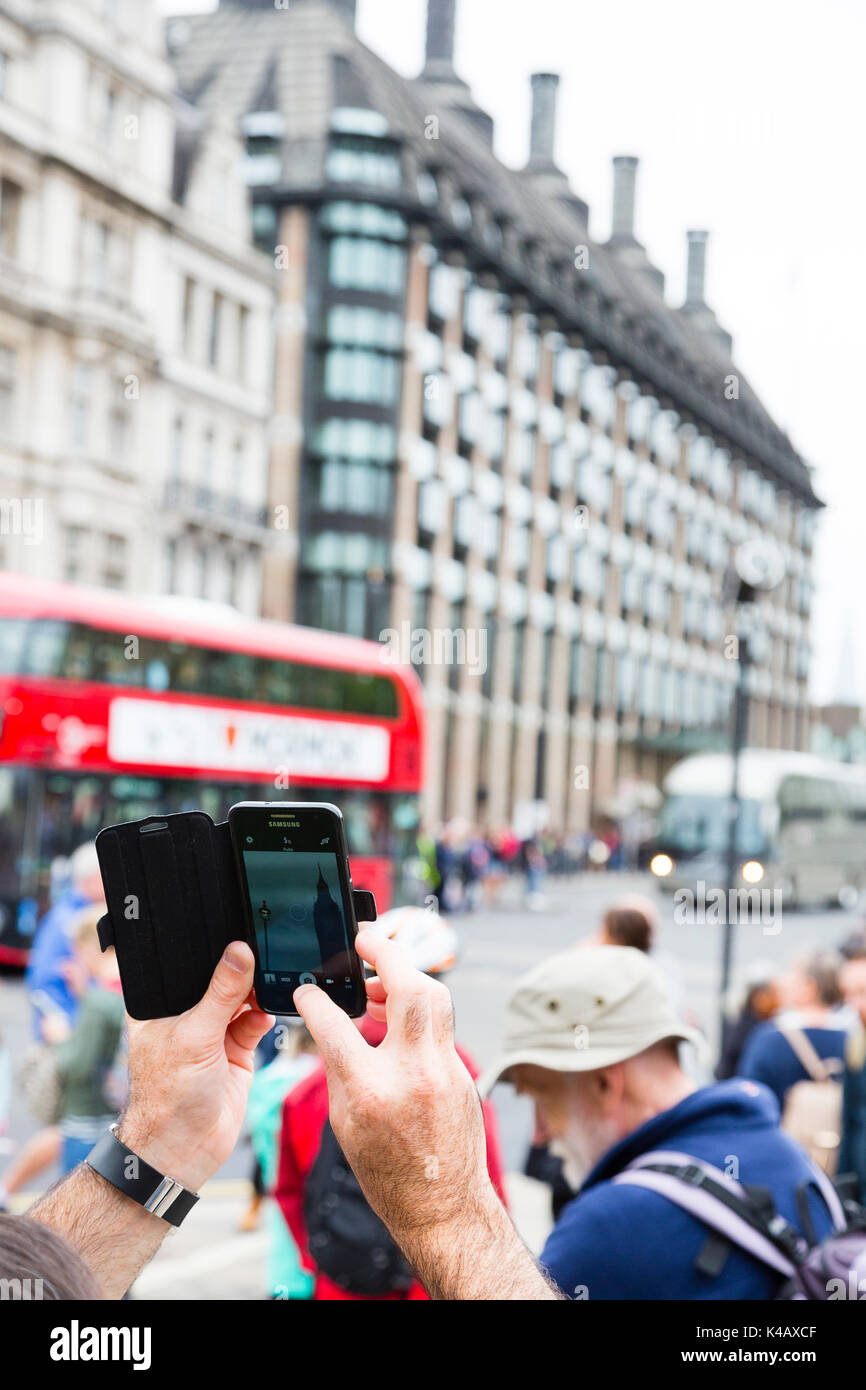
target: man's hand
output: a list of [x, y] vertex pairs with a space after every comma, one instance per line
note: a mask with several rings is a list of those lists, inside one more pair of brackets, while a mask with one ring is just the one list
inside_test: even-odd
[[176, 1017], [143, 1021], [128, 1018], [130, 1079], [130, 1100], [117, 1133], [122, 1141], [144, 1160], [195, 1192], [229, 1157], [242, 1126], [258, 1042], [274, 1023], [274, 1018], [258, 1009], [252, 989], [254, 958], [249, 946], [239, 941], [229, 945], [216, 968], [206, 995], [194, 1008]]
[[[118, 1132], [124, 1143], [148, 1163], [194, 1192], [220, 1167], [233, 1149], [242, 1125], [257, 1043], [274, 1023], [273, 1017], [259, 1010], [252, 992], [254, 961], [249, 946], [239, 941], [228, 946], [214, 973], [206, 995], [193, 1009], [177, 1017], [146, 1021], [128, 1020], [131, 1095]], [[145, 1210], [82, 1163], [33, 1206], [29, 1214], [61, 1235], [79, 1252], [107, 1298], [121, 1298], [172, 1228], [165, 1221]]]
[[482, 1109], [476, 1087], [453, 1045], [453, 1005], [447, 988], [411, 967], [398, 945], [364, 931], [357, 936], [356, 950], [379, 974], [366, 983], [370, 1014], [387, 1023], [387, 1036], [377, 1048], [369, 1047], [351, 1021], [317, 986], [305, 985], [295, 991], [294, 1000], [318, 1046], [327, 1072], [332, 1128], [370, 1204], [387, 1226], [430, 1294], [447, 1299], [556, 1298], [512, 1226], [488, 1178]]
[[492, 1188], [487, 1174], [485, 1140], [481, 1107], [476, 1087], [453, 1046], [453, 1003], [446, 987], [413, 969], [397, 945], [364, 931], [357, 938], [358, 953], [379, 972], [366, 986], [374, 1016], [387, 1019], [388, 1032], [379, 1047], [370, 1048], [347, 1016], [318, 987], [306, 984], [295, 991], [294, 1000], [316, 1041], [327, 1070], [332, 1127], [371, 1205], [392, 1229], [403, 1231], [454, 1218], [472, 1204], [488, 1204]]

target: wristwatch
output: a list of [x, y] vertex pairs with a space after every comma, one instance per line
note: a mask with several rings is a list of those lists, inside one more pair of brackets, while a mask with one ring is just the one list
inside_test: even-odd
[[126, 1196], [175, 1227], [179, 1226], [199, 1199], [198, 1195], [189, 1191], [173, 1178], [162, 1174], [130, 1150], [116, 1135], [117, 1125], [112, 1125], [87, 1156], [85, 1163]]

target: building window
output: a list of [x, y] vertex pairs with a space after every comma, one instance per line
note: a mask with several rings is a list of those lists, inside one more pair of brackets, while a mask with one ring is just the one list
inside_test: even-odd
[[250, 316], [250, 312], [247, 306], [239, 304], [237, 319], [237, 339], [235, 347], [236, 376], [240, 382], [248, 381], [248, 347]]
[[87, 529], [81, 526], [73, 525], [66, 525], [63, 533], [64, 545], [64, 580], [72, 583], [80, 581], [84, 573], [87, 537]]
[[525, 641], [525, 631], [526, 627], [525, 620], [514, 624], [513, 660], [512, 673], [512, 700], [514, 704], [520, 704], [523, 673], [523, 660]]
[[0, 435], [7, 438], [15, 434], [16, 420], [17, 352], [7, 345], [0, 345]]
[[2, 178], [0, 182], [0, 255], [13, 259], [18, 256], [20, 215], [23, 193], [21, 187], [9, 179]]
[[177, 576], [178, 544], [174, 538], [167, 540], [164, 547], [164, 558], [165, 592], [174, 593], [176, 588]]
[[104, 150], [111, 150], [114, 138], [117, 104], [117, 93], [105, 74], [95, 69], [91, 69], [89, 82], [90, 104], [90, 122], [93, 141]]
[[73, 449], [86, 450], [89, 444], [90, 426], [90, 413], [92, 390], [92, 370], [88, 363], [75, 363], [73, 371], [71, 408], [71, 437]]
[[397, 314], [360, 305], [348, 305], [338, 304], [329, 309], [326, 327], [328, 342], [347, 345], [370, 347], [398, 351], [402, 343], [402, 320]]
[[323, 511], [385, 517], [390, 514], [392, 503], [392, 472], [378, 464], [325, 458], [318, 466], [318, 485], [316, 489], [319, 505]]
[[341, 288], [351, 288], [395, 295], [402, 293], [404, 276], [404, 253], [401, 247], [362, 237], [338, 236], [331, 243], [329, 272], [331, 283]]
[[189, 277], [185, 275], [183, 290], [182, 325], [182, 348], [185, 355], [189, 357], [193, 356], [194, 340], [195, 282]]
[[367, 420], [331, 418], [321, 424], [315, 436], [314, 447], [317, 453], [357, 459], [371, 459], [387, 463], [395, 458], [396, 440], [392, 426]]
[[536, 380], [540, 363], [540, 342], [536, 328], [535, 320], [531, 318], [526, 322], [523, 331], [517, 339], [516, 366], [517, 371], [528, 385], [532, 385]]
[[272, 133], [248, 134], [245, 143], [245, 155], [243, 163], [243, 170], [246, 183], [251, 186], [273, 184], [279, 180], [282, 168], [280, 139]]
[[428, 279], [428, 311], [435, 319], [445, 322], [455, 317], [458, 311], [460, 291], [460, 270], [440, 260], [431, 270]]
[[324, 393], [331, 400], [349, 400], [383, 405], [392, 404], [396, 399], [399, 381], [399, 364], [395, 359], [385, 355], [361, 349], [333, 348], [326, 353], [324, 368]]
[[399, 156], [395, 147], [384, 144], [378, 139], [361, 135], [344, 135], [334, 139], [328, 154], [326, 166], [326, 177], [333, 182], [361, 183], [390, 188], [399, 187], [401, 180], [401, 170]]
[[215, 435], [214, 429], [209, 427], [204, 432], [202, 439], [202, 450], [200, 464], [200, 477], [202, 485], [207, 486], [212, 482], [214, 469]]
[[438, 186], [435, 176], [428, 170], [420, 170], [416, 179], [416, 188], [419, 200], [427, 206], [431, 206], [438, 201]]
[[276, 210], [272, 205], [256, 203], [252, 206], [251, 213], [252, 238], [257, 248], [269, 254], [273, 254], [277, 244], [278, 234], [278, 219]]
[[107, 534], [104, 539], [104, 559], [102, 575], [102, 581], [106, 587], [122, 588], [125, 584], [127, 561], [127, 541], [124, 536], [113, 534]]
[[172, 429], [172, 436], [170, 460], [171, 475], [176, 478], [182, 477], [183, 467], [185, 431], [184, 416], [179, 415], [174, 418]]
[[400, 213], [373, 203], [359, 203], [336, 200], [325, 205], [320, 213], [320, 226], [337, 234], [361, 236], [401, 242], [405, 241], [408, 229], [406, 221]]
[[129, 235], [111, 227], [101, 219], [85, 219], [82, 228], [81, 255], [81, 274], [82, 286], [86, 292], [101, 298], [110, 296], [119, 301], [128, 301], [130, 286], [132, 250], [132, 242]]
[[245, 474], [246, 439], [238, 435], [233, 441], [232, 450], [232, 473], [230, 482], [236, 493], [240, 491]]
[[220, 336], [224, 302], [223, 297], [218, 291], [214, 291], [212, 296], [208, 346], [208, 361], [209, 365], [216, 368], [219, 362]]
[[122, 467], [131, 467], [133, 462], [131, 454], [131, 431], [132, 419], [129, 403], [125, 397], [122, 382], [116, 392], [109, 418], [109, 452], [110, 460]]

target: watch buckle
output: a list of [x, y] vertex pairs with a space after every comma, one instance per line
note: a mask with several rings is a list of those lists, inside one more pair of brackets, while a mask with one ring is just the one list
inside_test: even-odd
[[170, 1177], [165, 1176], [143, 1206], [146, 1210], [159, 1217], [163, 1217], [184, 1190], [183, 1185]]

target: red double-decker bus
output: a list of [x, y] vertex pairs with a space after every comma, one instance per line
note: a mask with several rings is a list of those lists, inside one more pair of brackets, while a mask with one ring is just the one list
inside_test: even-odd
[[423, 717], [419, 683], [413, 671], [384, 663], [382, 647], [359, 639], [244, 617], [228, 607], [172, 598], [147, 598], [0, 575], [0, 963], [24, 963], [36, 921], [48, 904], [53, 871], [74, 848], [109, 823], [199, 807], [219, 821], [233, 802], [248, 799], [331, 800], [344, 812], [355, 886], [371, 888], [383, 910], [395, 897], [395, 872], [413, 853], [422, 775]]

